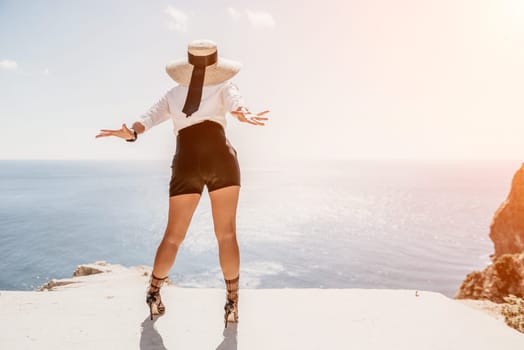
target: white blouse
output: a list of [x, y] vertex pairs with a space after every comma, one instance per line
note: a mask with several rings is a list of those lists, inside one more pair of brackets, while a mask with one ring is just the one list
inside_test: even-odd
[[198, 111], [197, 109], [189, 118], [182, 111], [188, 91], [188, 86], [177, 85], [166, 92], [163, 97], [150, 108], [147, 112], [140, 116], [138, 121], [144, 125], [146, 131], [166, 120], [170, 118], [173, 122], [173, 131], [176, 136], [179, 130], [194, 124], [207, 120], [215, 121], [221, 124], [225, 129], [227, 126], [226, 117], [226, 113], [245, 105], [244, 99], [240, 94], [238, 87], [230, 80], [214, 85], [204, 85], [202, 91], [202, 96]]

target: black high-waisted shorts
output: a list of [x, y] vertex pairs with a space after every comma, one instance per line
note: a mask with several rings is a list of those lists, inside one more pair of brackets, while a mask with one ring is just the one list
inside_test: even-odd
[[231, 144], [225, 135], [225, 131], [221, 124], [208, 120], [178, 130], [176, 149], [171, 166], [171, 177], [169, 185], [169, 197], [181, 194], [194, 193], [202, 194], [204, 185], [207, 185], [208, 192], [231, 185], [241, 185], [240, 170], [236, 150]]

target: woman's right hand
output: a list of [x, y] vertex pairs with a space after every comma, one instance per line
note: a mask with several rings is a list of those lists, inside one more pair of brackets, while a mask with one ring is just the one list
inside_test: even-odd
[[126, 123], [122, 124], [122, 128], [117, 130], [103, 129], [102, 128], [99, 134], [95, 136], [96, 138], [108, 136], [116, 136], [127, 140], [128, 139], [133, 139], [134, 137], [134, 133], [128, 127], [127, 129]]

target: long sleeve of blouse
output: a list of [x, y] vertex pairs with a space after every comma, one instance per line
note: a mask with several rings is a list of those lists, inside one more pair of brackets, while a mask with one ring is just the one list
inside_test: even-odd
[[245, 102], [240, 92], [238, 87], [234, 82], [228, 81], [225, 86], [222, 90], [223, 102], [228, 112], [235, 111], [238, 107], [245, 106]]
[[146, 131], [150, 130], [154, 126], [160, 124], [160, 123], [169, 119], [171, 111], [170, 110], [168, 100], [169, 91], [161, 97], [148, 111], [140, 116], [140, 121], [144, 126]]

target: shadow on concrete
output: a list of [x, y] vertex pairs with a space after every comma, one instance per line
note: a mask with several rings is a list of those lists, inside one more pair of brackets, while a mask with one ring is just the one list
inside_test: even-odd
[[154, 326], [154, 324], [158, 318], [155, 316], [153, 321], [150, 320], [150, 316], [148, 315], [145, 320], [141, 323], [142, 329], [140, 340], [140, 350], [167, 350], [163, 342], [163, 339]]
[[232, 324], [228, 324], [227, 328], [224, 328], [223, 334], [224, 338], [222, 342], [220, 343], [216, 349], [217, 350], [237, 350], [237, 323], [230, 323]]
[[[140, 349], [143, 350], [168, 350], [167, 349], [160, 334], [157, 330], [154, 325], [158, 317], [151, 321], [149, 315], [141, 324], [141, 328], [142, 330], [140, 340]], [[237, 323], [230, 323], [226, 329], [225, 327], [223, 333], [224, 338], [221, 343], [217, 346], [216, 350], [237, 350]]]

